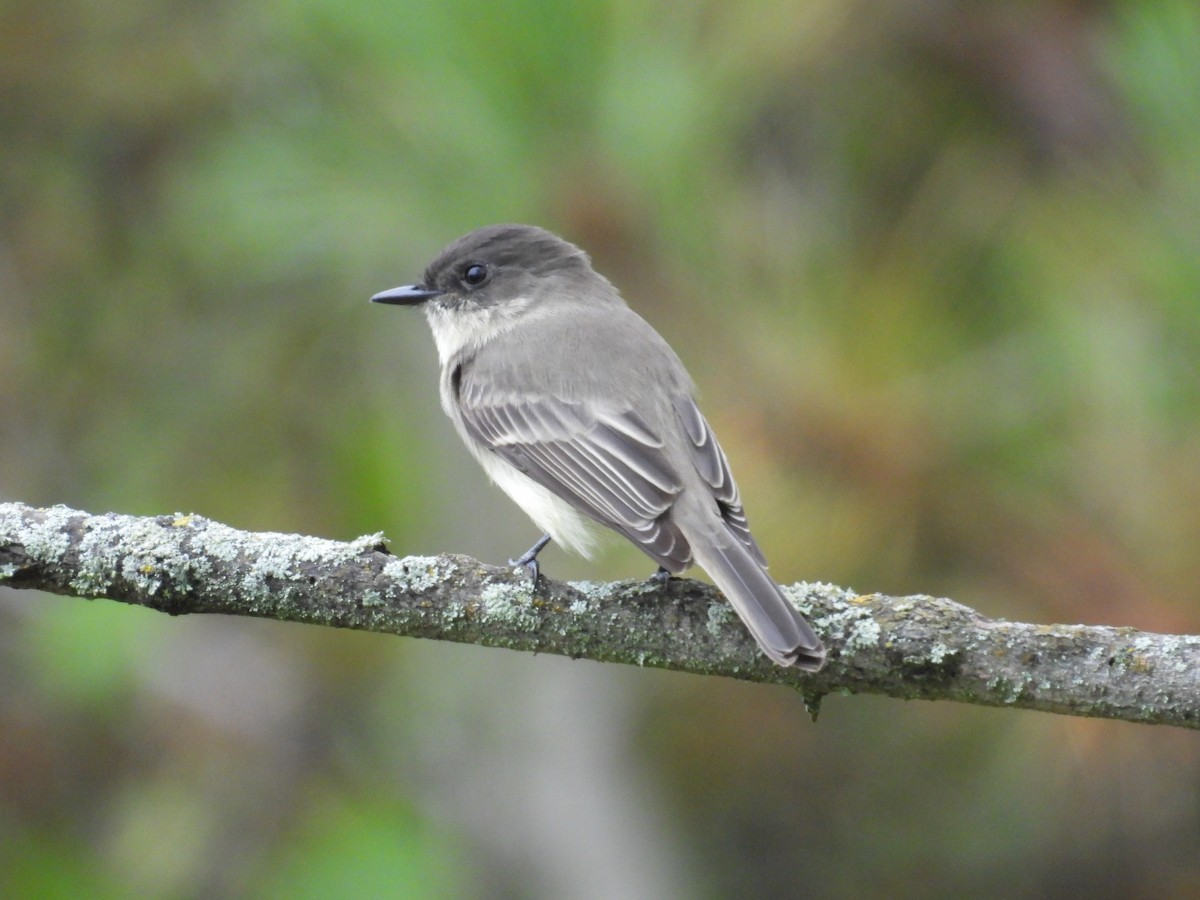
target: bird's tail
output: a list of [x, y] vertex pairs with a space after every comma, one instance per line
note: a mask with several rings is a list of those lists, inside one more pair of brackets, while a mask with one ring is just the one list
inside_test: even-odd
[[825, 649], [807, 621], [803, 618], [760, 564], [734, 535], [723, 527], [706, 539], [690, 540], [695, 560], [709, 575], [725, 595], [764, 653], [780, 666], [792, 666], [809, 671], [818, 671], [825, 663]]

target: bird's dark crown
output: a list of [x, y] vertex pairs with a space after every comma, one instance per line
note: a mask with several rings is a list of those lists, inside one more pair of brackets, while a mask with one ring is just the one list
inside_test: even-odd
[[431, 287], [442, 286], [448, 272], [456, 277], [467, 265], [478, 264], [493, 268], [516, 270], [535, 276], [545, 276], [561, 270], [591, 271], [589, 256], [576, 246], [539, 227], [514, 224], [501, 224], [480, 228], [456, 240], [441, 251], [425, 271], [424, 284]]

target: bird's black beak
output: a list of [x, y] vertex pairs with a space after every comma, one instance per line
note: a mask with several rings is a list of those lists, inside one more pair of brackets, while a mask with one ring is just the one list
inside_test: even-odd
[[444, 291], [427, 287], [421, 284], [414, 284], [397, 287], [377, 294], [370, 298], [372, 302], [396, 305], [418, 305], [432, 298], [442, 295]]

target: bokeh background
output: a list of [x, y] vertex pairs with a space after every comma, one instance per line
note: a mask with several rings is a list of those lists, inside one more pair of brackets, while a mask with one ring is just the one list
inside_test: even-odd
[[[542, 223], [578, 243], [687, 360], [735, 468], [753, 525], [780, 581], [827, 580], [865, 591], [942, 593], [997, 617], [1200, 631], [1200, 9], [1192, 2], [637, 2], [410, 3], [9, 0], [0, 5], [0, 498], [135, 514], [196, 512], [239, 527], [349, 538], [383, 529], [397, 553], [465, 552], [496, 563], [531, 543], [536, 531], [479, 473], [437, 408], [435, 352], [419, 314], [367, 304], [373, 292], [415, 279], [436, 249], [467, 230], [500, 220]], [[831, 696], [815, 725], [787, 689], [262, 621], [166, 617], [114, 604], [0, 590], [0, 895], [7, 897], [323, 897], [1189, 896], [1200, 894], [1200, 744], [1195, 733], [965, 706]], [[615, 543], [593, 564], [548, 550], [544, 566], [558, 578], [649, 575], [646, 559]]]

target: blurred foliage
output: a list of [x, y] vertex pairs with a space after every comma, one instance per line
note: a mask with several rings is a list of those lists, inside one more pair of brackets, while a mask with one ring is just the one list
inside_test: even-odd
[[[537, 221], [579, 243], [691, 364], [777, 578], [831, 580], [871, 591], [945, 593], [994, 615], [1196, 632], [1200, 559], [1200, 11], [1186, 0], [985, 4], [906, 0], [883, 2], [396, 4], [10, 1], [0, 6], [0, 495], [132, 514], [194, 510], [237, 526], [343, 537], [385, 529], [397, 552], [459, 551], [498, 561], [527, 545], [533, 529], [485, 483], [436, 407], [434, 354], [420, 316], [367, 306], [372, 292], [412, 279], [442, 243], [489, 221]], [[117, 607], [4, 593], [0, 609], [0, 896], [563, 896], [828, 894], [862, 896], [1191, 896], [1200, 890], [1200, 757], [1193, 735], [1008, 712], [831, 698], [815, 728], [786, 691], [256, 622], [174, 621]], [[559, 576], [626, 577], [649, 570], [636, 552], [616, 545], [595, 565], [550, 554], [546, 569]]]

